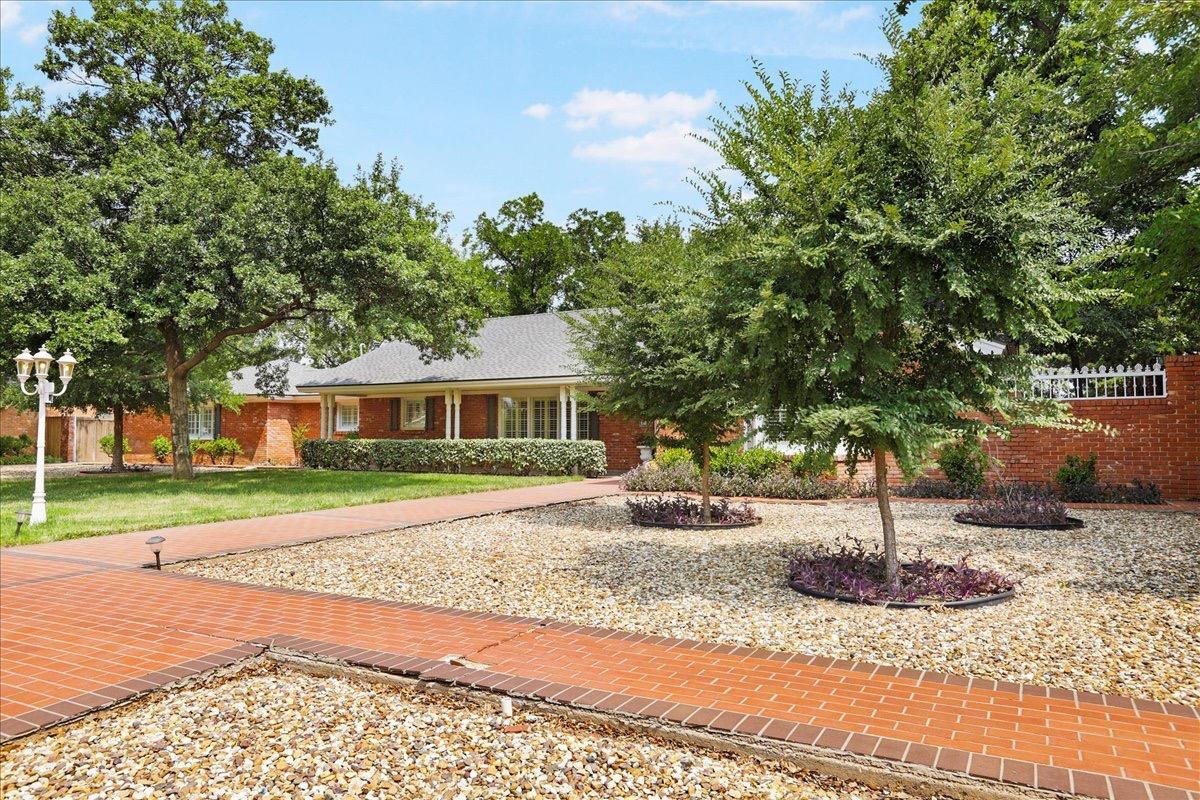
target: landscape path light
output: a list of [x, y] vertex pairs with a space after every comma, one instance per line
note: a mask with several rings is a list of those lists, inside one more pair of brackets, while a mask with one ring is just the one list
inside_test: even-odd
[[[31, 527], [47, 521], [45, 497], [45, 431], [46, 407], [65, 392], [74, 372], [77, 362], [68, 348], [57, 361], [62, 388], [55, 392], [54, 380], [49, 377], [50, 367], [53, 357], [44, 344], [36, 354], [30, 354], [28, 347], [15, 357], [17, 375], [22, 393], [28, 396], [38, 396], [38, 411], [35, 480], [34, 489], [28, 523]], [[26, 387], [31, 377], [36, 378], [36, 386], [31, 390]]]
[[161, 571], [161, 554], [162, 545], [165, 541], [164, 537], [160, 535], [156, 535], [151, 537], [146, 541], [146, 545], [150, 548], [154, 555], [155, 559], [155, 565], [156, 569]]

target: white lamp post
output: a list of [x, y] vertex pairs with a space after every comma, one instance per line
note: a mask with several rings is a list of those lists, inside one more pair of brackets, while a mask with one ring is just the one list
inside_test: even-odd
[[[46, 406], [65, 393], [77, 362], [68, 349], [58, 360], [60, 378], [62, 382], [62, 389], [55, 393], [53, 380], [49, 378], [49, 370], [53, 357], [44, 346], [32, 356], [27, 348], [15, 358], [22, 393], [28, 396], [39, 396], [35, 481], [31, 511], [27, 522], [31, 527], [46, 521], [45, 486], [45, 430]], [[27, 390], [26, 385], [32, 374], [38, 382], [35, 389]]]

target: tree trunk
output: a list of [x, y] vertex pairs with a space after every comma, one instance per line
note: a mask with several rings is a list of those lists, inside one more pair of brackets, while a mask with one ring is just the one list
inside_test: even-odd
[[898, 560], [894, 519], [890, 506], [886, 457], [886, 451], [877, 447], [874, 452], [876, 495], [883, 528], [885, 567], [885, 580], [888, 585], [895, 585], [898, 575]]
[[709, 444], [705, 443], [702, 447], [701, 491], [702, 497], [701, 501], [702, 523], [711, 523], [710, 473], [710, 451]]
[[112, 409], [114, 423], [113, 428], [113, 434], [114, 438], [111, 465], [111, 471], [115, 473], [125, 472], [123, 440], [123, 422], [124, 406], [120, 403], [115, 403]]
[[192, 479], [193, 473], [188, 427], [189, 404], [187, 386], [187, 374], [180, 371], [179, 366], [182, 361], [180, 349], [177, 340], [168, 335], [166, 347], [166, 375], [168, 382], [169, 411], [172, 434], [173, 466], [172, 477], [178, 479]]

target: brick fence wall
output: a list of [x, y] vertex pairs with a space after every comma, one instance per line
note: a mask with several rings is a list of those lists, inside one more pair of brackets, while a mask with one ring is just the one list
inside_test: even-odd
[[1163, 361], [1167, 374], [1167, 397], [1149, 398], [1075, 401], [1069, 404], [1075, 416], [1093, 420], [1114, 430], [1113, 437], [1101, 432], [1076, 432], [1029, 428], [1016, 430], [1009, 441], [990, 441], [985, 449], [1003, 463], [1003, 476], [1013, 480], [1044, 482], [1049, 480], [1068, 455], [1086, 456], [1094, 451], [1098, 457], [1097, 470], [1100, 481], [1124, 484], [1137, 479], [1156, 482], [1167, 499], [1200, 499], [1200, 355], [1168, 356]]

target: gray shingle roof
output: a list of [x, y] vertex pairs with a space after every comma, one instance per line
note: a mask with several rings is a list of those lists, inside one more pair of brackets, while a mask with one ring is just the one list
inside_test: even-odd
[[423, 363], [417, 348], [405, 342], [387, 342], [354, 359], [336, 367], [321, 371], [321, 375], [296, 384], [305, 387], [349, 386], [562, 377], [579, 376], [581, 372], [573, 353], [569, 326], [558, 312], [487, 319], [471, 342], [477, 347], [474, 355]]
[[[327, 370], [295, 362], [288, 362], [287, 367], [288, 388], [285, 396], [294, 396], [300, 394], [296, 389], [297, 384], [319, 379]], [[249, 365], [229, 374], [233, 392], [237, 394], [248, 395], [257, 395], [262, 394], [256, 385], [257, 373], [257, 368]]]

